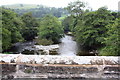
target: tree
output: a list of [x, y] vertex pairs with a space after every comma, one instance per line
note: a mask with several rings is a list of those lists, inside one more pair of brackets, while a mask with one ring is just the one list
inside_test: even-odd
[[116, 19], [113, 24], [109, 24], [106, 26], [108, 29], [107, 36], [108, 34], [108, 36], [104, 38], [104, 42], [103, 42], [106, 46], [103, 48], [102, 49], [100, 53], [100, 55], [105, 56], [120, 56], [120, 50], [119, 45], [120, 47], [120, 41], [119, 36], [120, 38], [119, 34], [120, 35], [119, 31], [120, 29], [120, 25], [119, 27], [120, 23], [120, 18], [116, 18]]
[[22, 26], [23, 25], [21, 20], [20, 19], [17, 14], [10, 10], [2, 8], [2, 44], [3, 50], [4, 50], [8, 49], [11, 45], [12, 44], [16, 43], [17, 42], [23, 41], [23, 39], [20, 33], [20, 30]]
[[69, 16], [67, 17], [62, 21], [62, 25], [64, 28], [64, 32], [73, 31], [73, 26], [74, 20], [73, 16]]
[[113, 16], [112, 16], [110, 11], [103, 7], [101, 8], [100, 8], [96, 11], [89, 12], [87, 13], [83, 16], [83, 20], [79, 20], [79, 24], [77, 26], [75, 30], [76, 30], [76, 31], [75, 35], [78, 42], [85, 48], [89, 50], [90, 49], [97, 49], [105, 45], [103, 42], [104, 41], [104, 37], [105, 37], [108, 35], [106, 34], [108, 30], [106, 27], [106, 25], [107, 25], [112, 22], [113, 18]]
[[23, 38], [27, 41], [29, 41], [35, 39], [35, 38], [38, 34], [38, 32], [37, 28], [33, 28], [29, 27], [31, 28], [26, 27], [22, 29], [21, 32]]
[[78, 0], [78, 1], [73, 2], [69, 3], [67, 7], [66, 8], [70, 14], [74, 16], [79, 17], [83, 14], [83, 8], [85, 7], [85, 3]]
[[23, 17], [21, 17], [24, 24], [24, 27], [22, 27], [21, 33], [24, 39], [28, 41], [31, 40], [32, 40], [36, 37], [38, 32], [37, 28], [39, 25], [37, 21], [32, 15], [32, 13], [27, 13], [23, 15], [21, 16]]
[[11, 48], [11, 43], [12, 45], [11, 40], [11, 32], [4, 28], [2, 28], [2, 49], [5, 50], [7, 50], [10, 46]]
[[61, 26], [61, 22], [55, 17], [50, 15], [46, 15], [48, 16], [43, 17], [40, 23], [39, 32], [39, 38], [42, 39], [52, 40], [54, 43], [58, 43], [60, 38], [62, 37], [63, 31], [63, 27]]
[[81, 19], [82, 19], [82, 15], [84, 14], [84, 10], [83, 10], [85, 7], [85, 3], [78, 0], [79, 1], [72, 2], [68, 4], [68, 5], [65, 9], [69, 10], [68, 11], [71, 15], [71, 17], [72, 15], [74, 19], [72, 20], [74, 20], [72, 28], [72, 32], [75, 32], [74, 28], [75, 28], [78, 23], [78, 20]]
[[0, 52], [2, 52], [2, 8], [0, 8]]

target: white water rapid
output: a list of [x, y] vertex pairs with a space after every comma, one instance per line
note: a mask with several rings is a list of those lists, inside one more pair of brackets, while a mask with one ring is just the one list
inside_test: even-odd
[[77, 50], [78, 49], [77, 44], [74, 40], [73, 42], [73, 37], [71, 36], [65, 35], [62, 39], [61, 37], [61, 41], [62, 43], [60, 45], [59, 49], [58, 53], [59, 52], [61, 56], [76, 56]]

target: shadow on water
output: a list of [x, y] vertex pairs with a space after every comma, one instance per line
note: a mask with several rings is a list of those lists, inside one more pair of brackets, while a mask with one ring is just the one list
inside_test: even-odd
[[34, 49], [33, 48], [35, 44], [35, 42], [33, 41], [29, 41], [27, 42], [19, 42], [15, 44], [8, 50], [6, 51], [16, 54], [21, 54], [19, 53], [26, 54], [34, 54]]
[[80, 56], [95, 56], [97, 55], [93, 52], [90, 53], [89, 51], [86, 51], [82, 50], [84, 51], [79, 51], [77, 55]]
[[77, 55], [80, 56], [97, 56], [98, 55], [98, 51], [96, 49], [90, 48], [83, 48], [82, 46], [78, 45], [78, 51]]

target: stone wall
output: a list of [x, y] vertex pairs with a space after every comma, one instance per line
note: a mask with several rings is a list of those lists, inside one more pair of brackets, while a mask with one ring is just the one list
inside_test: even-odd
[[44, 65], [28, 64], [11, 64], [6, 63], [2, 64], [3, 67], [2, 68], [3, 78], [6, 79], [20, 78], [22, 80], [22, 78], [45, 78], [52, 79], [50, 78], [55, 79], [75, 79], [73, 78], [78, 79], [92, 79], [90, 78], [99, 79], [107, 79], [105, 80], [114, 79], [112, 80], [117, 79], [119, 79], [120, 71], [120, 66], [116, 65], [107, 65], [103, 67], [102, 65], [56, 65], [58, 64], [52, 65]]
[[83, 64], [98, 65], [111, 65], [120, 64], [120, 60], [119, 62], [120, 57], [110, 56], [64, 56], [48, 55], [30, 55], [14, 54], [8, 54], [10, 55], [6, 54], [0, 54], [0, 62], [16, 63], [26, 63], [41, 64]]
[[18, 80], [29, 80], [34, 78], [35, 80], [37, 79], [41, 79], [43, 80], [43, 78], [46, 79], [53, 80], [57, 79], [58, 80], [60, 79], [65, 80], [82, 80], [80, 79], [87, 80], [117, 80], [119, 79], [120, 71], [119, 57], [107, 56], [109, 57], [103, 56], [84, 56], [86, 57], [81, 56], [77, 56], [73, 57], [69, 56], [47, 56], [29, 55], [8, 55], [0, 54], [0, 65], [2, 65], [2, 76], [4, 80], [8, 80], [21, 78]]

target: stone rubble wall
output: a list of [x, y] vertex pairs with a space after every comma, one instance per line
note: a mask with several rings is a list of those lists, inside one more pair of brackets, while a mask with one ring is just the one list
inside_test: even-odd
[[98, 65], [55, 65], [57, 64], [53, 65], [43, 65], [27, 64], [8, 64], [4, 63], [3, 65], [2, 63], [2, 71], [3, 75], [2, 73], [3, 78], [7, 79], [14, 78], [45, 78], [62, 79], [60, 78], [67, 79], [65, 78], [72, 79], [76, 78], [79, 79], [85, 79], [96, 78], [96, 80], [100, 78], [102, 79], [100, 80], [106, 79], [104, 80], [108, 80], [112, 78], [114, 79], [112, 80], [117, 79], [119, 79], [120, 71], [120, 65], [107, 65], [103, 67], [104, 66]]
[[[0, 65], [2, 65], [2, 77], [7, 80], [21, 78], [21, 80], [27, 80], [22, 78], [29, 78], [27, 79], [33, 78], [42, 79], [40, 78], [45, 78], [53, 80], [55, 79], [74, 80], [84, 79], [84, 80], [88, 79], [89, 80], [118, 80], [120, 77], [120, 66], [119, 59], [120, 57], [108, 56], [59, 56], [41, 55], [32, 55], [12, 54], [9, 55], [5, 54], [0, 54]], [[92, 79], [93, 78], [95, 79]]]

